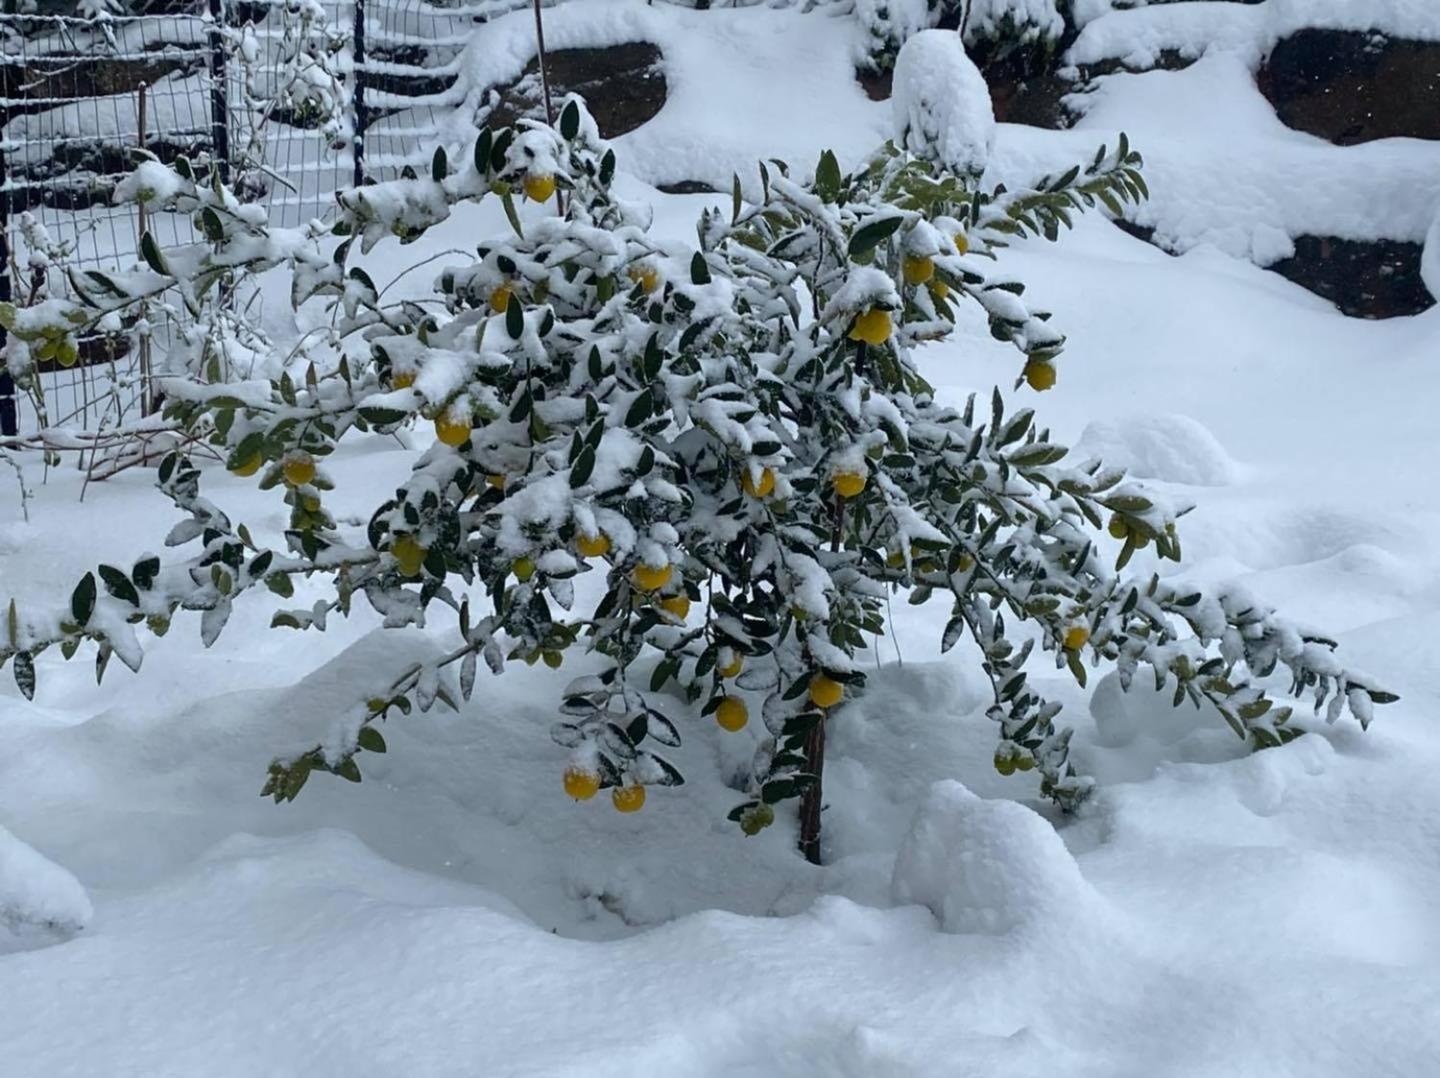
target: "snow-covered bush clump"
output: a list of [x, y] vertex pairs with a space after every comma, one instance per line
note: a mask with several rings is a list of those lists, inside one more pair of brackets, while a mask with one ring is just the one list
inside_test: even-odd
[[24, 946], [36, 936], [72, 934], [83, 929], [91, 919], [93, 912], [88, 894], [71, 873], [48, 859], [0, 826], [0, 951], [11, 938]]
[[[557, 787], [583, 801], [606, 789], [620, 812], [642, 808], [648, 787], [684, 781], [665, 751], [681, 742], [692, 705], [727, 732], [758, 722], [765, 730], [733, 818], [751, 834], [773, 821], [776, 805], [799, 798], [803, 851], [817, 859], [827, 717], [864, 686], [868, 648], [884, 631], [892, 593], [949, 604], [943, 647], [970, 639], [992, 687], [1000, 772], [1036, 770], [1043, 794], [1071, 809], [1092, 786], [1072, 765], [1058, 707], [1030, 683], [1033, 656], [1085, 682], [1089, 665], [1115, 666], [1126, 683], [1144, 667], [1180, 701], [1210, 701], [1239, 735], [1262, 747], [1291, 738], [1290, 707], [1274, 706], [1261, 681], [1283, 665], [1297, 693], [1366, 721], [1386, 695], [1338, 665], [1330, 641], [1297, 630], [1241, 595], [1212, 595], [1119, 571], [1141, 547], [1178, 560], [1177, 508], [1098, 461], [1073, 462], [1029, 408], [1007, 409], [1000, 393], [955, 408], [938, 400], [911, 360], [916, 345], [951, 334], [959, 305], [977, 304], [994, 336], [1020, 352], [1018, 387], [1052, 388], [1065, 339], [1012, 278], [991, 271], [1011, 235], [1057, 235], [1076, 211], [1141, 199], [1140, 157], [1124, 141], [1032, 186], [988, 191], [955, 167], [945, 139], [885, 145], [852, 174], [824, 153], [807, 183], [779, 164], [761, 165], [753, 203], [736, 178], [730, 210], [703, 213], [696, 248], [682, 255], [651, 240], [648, 209], [613, 197], [616, 162], [578, 98], [567, 100], [557, 124], [480, 131], [459, 164], [437, 149], [429, 174], [342, 192], [333, 253], [312, 232], [273, 229], [222, 185], [195, 182], [182, 163], [166, 185], [168, 209], [195, 214], [209, 242], [163, 252], [147, 238], [143, 272], [70, 275], [77, 297], [0, 310], [14, 349], [60, 345], [88, 327], [143, 304], [199, 319], [200, 297], [236, 276], [287, 263], [295, 302], [333, 302], [331, 330], [309, 336], [277, 378], [227, 383], [207, 361], [227, 327], [195, 324], [185, 343], [188, 375], [167, 380], [167, 415], [225, 453], [230, 470], [282, 495], [290, 513], [282, 542], [270, 547], [201, 493], [202, 470], [178, 452], [160, 466], [159, 487], [183, 514], [166, 541], [189, 556], [87, 573], [61, 613], [10, 608], [0, 646], [25, 694], [35, 692], [35, 655], [54, 644], [69, 658], [86, 641], [138, 669], [144, 632], [164, 633], [179, 610], [198, 611], [204, 643], [219, 639], [235, 602], [256, 587], [290, 597], [297, 576], [328, 582], [327, 597], [276, 613], [274, 626], [316, 632], [363, 600], [392, 628], [454, 618], [455, 647], [443, 656], [403, 664], [384, 695], [335, 699], [333, 733], [314, 749], [273, 763], [264, 793], [291, 800], [317, 770], [359, 782], [363, 753], [385, 751], [384, 723], [473, 693], [480, 665], [497, 673], [515, 661], [559, 666], [576, 649], [600, 657], [601, 673], [575, 678], [559, 696]], [[350, 255], [382, 243], [408, 243], [448, 218], [454, 205], [498, 198], [513, 226], [436, 276], [434, 306], [387, 303]], [[325, 459], [351, 432], [390, 432], [414, 423], [434, 428], [408, 479], [374, 506], [365, 527], [347, 526], [331, 513]], [[545, 205], [560, 194], [564, 211], [521, 221], [517, 196]], [[586, 573], [604, 586], [576, 589]]]
[[978, 178], [984, 171], [995, 142], [996, 120], [986, 81], [966, 53], [958, 33], [929, 29], [909, 39], [896, 58], [892, 95], [893, 122], [900, 146], [913, 154], [938, 163], [960, 175]]

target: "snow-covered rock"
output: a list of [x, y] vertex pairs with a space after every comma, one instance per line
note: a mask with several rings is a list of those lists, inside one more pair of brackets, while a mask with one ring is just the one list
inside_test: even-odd
[[36, 933], [65, 935], [82, 930], [92, 918], [93, 910], [85, 889], [68, 870], [54, 863], [4, 828], [0, 826], [0, 949], [4, 949], [7, 938], [24, 938]]
[[898, 854], [892, 879], [892, 893], [896, 902], [928, 906], [947, 932], [997, 934], [1035, 927], [1051, 919], [1080, 912], [1099, 901], [1053, 827], [1032, 810], [1014, 801], [980, 799], [957, 781], [949, 780], [936, 783], [919, 809]]
[[968, 57], [958, 32], [928, 29], [909, 38], [896, 58], [892, 95], [893, 122], [897, 141], [914, 154], [941, 163], [961, 173], [981, 174], [987, 166], [996, 138], [996, 123], [989, 89], [977, 66]]

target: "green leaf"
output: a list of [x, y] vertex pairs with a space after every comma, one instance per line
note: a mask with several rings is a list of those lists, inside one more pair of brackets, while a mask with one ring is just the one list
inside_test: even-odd
[[265, 584], [271, 592], [284, 598], [292, 597], [294, 593], [293, 584], [288, 574], [281, 572], [275, 572], [265, 577]]
[[87, 624], [94, 611], [97, 595], [97, 585], [94, 573], [87, 572], [72, 593], [71, 602], [72, 619], [78, 624], [82, 626]]
[[202, 228], [207, 238], [212, 242], [219, 243], [225, 239], [225, 229], [218, 215], [212, 207], [206, 207], [201, 211]]
[[849, 242], [849, 254], [852, 259], [863, 258], [897, 231], [903, 221], [901, 216], [893, 216], [871, 221], [856, 231]]
[[827, 149], [820, 156], [815, 175], [814, 185], [816, 194], [827, 204], [837, 200], [841, 190], [842, 176], [838, 160], [833, 152]]
[[581, 452], [569, 475], [569, 484], [572, 489], [584, 485], [589, 479], [594, 469], [596, 457], [594, 450], [586, 446]]
[[578, 105], [573, 100], [567, 103], [560, 116], [559, 129], [562, 138], [568, 141], [575, 139], [579, 132], [580, 116]]
[[142, 255], [151, 268], [157, 273], [166, 276], [170, 276], [170, 271], [152, 234], [147, 230], [141, 237], [140, 247]]
[[102, 564], [98, 568], [98, 572], [109, 594], [132, 605], [138, 606], [140, 601], [139, 595], [134, 585], [124, 572], [112, 566]]
[[387, 745], [381, 733], [372, 725], [366, 725], [361, 727], [357, 737], [357, 746], [362, 750], [384, 754], [387, 750]]
[[448, 160], [443, 146], [437, 146], [433, 156], [431, 170], [434, 183], [442, 183], [448, 176]]
[[696, 285], [706, 285], [711, 283], [712, 277], [708, 266], [702, 253], [697, 250], [692, 257], [690, 270], [692, 283]]
[[518, 340], [524, 334], [524, 316], [523, 305], [517, 297], [512, 295], [506, 305], [505, 322], [507, 332], [512, 339]]
[[158, 575], [161, 563], [158, 557], [153, 556], [137, 561], [132, 570], [131, 576], [135, 584], [142, 590], [150, 589]]
[[651, 391], [647, 388], [640, 393], [632, 403], [626, 414], [625, 425], [630, 428], [635, 428], [649, 419], [653, 412], [653, 403]]
[[490, 158], [493, 136], [489, 128], [485, 127], [481, 131], [474, 146], [473, 160], [476, 171], [483, 177], [488, 174], [490, 163]]
[[503, 207], [508, 221], [518, 237], [523, 240], [524, 234], [512, 194], [507, 190], [502, 197]]

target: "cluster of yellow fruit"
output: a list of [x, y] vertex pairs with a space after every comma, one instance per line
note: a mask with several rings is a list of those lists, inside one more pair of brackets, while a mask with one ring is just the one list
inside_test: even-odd
[[[589, 769], [573, 765], [564, 770], [563, 783], [566, 794], [578, 801], [588, 800], [594, 797], [600, 788], [601, 779], [598, 773]], [[646, 802], [646, 787], [640, 783], [627, 786], [618, 786], [612, 789], [611, 800], [616, 810], [627, 814], [639, 811]]]

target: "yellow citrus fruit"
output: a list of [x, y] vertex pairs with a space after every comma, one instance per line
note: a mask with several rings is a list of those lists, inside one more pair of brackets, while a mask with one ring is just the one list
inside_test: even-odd
[[743, 700], [730, 696], [722, 700], [714, 714], [718, 725], [727, 732], [736, 732], [744, 728], [748, 721], [748, 710]]
[[587, 800], [593, 797], [599, 791], [601, 779], [599, 775], [593, 771], [577, 766], [566, 767], [563, 777], [563, 784], [566, 794], [576, 800]]
[[253, 476], [260, 468], [263, 462], [263, 454], [256, 452], [240, 464], [229, 469], [235, 476], [246, 477]]
[[546, 666], [552, 669], [559, 669], [563, 663], [563, 653], [552, 650], [543, 651], [542, 658]]
[[507, 484], [506, 476], [496, 473], [491, 473], [486, 476], [486, 480], [487, 485], [500, 490], [504, 490]]
[[942, 300], [946, 300], [950, 292], [949, 286], [942, 280], [931, 280], [930, 287], [931, 294], [937, 299]]
[[530, 557], [521, 557], [514, 561], [511, 568], [518, 580], [522, 582], [527, 582], [533, 577], [536, 570], [535, 562]]
[[1111, 518], [1108, 525], [1108, 531], [1111, 536], [1117, 539], [1124, 539], [1130, 534], [1130, 530], [1127, 524], [1120, 516], [1116, 515]]
[[1082, 626], [1073, 626], [1066, 630], [1063, 639], [1063, 645], [1066, 650], [1077, 651], [1083, 647], [1089, 639], [1089, 630]]
[[310, 483], [316, 477], [316, 466], [313, 458], [307, 453], [302, 452], [288, 456], [282, 467], [282, 471], [285, 482], [292, 487], [298, 487]]
[[411, 534], [404, 534], [395, 538], [390, 549], [402, 574], [408, 577], [419, 575], [428, 551]]
[[822, 673], [813, 676], [809, 685], [809, 699], [816, 706], [823, 709], [827, 709], [839, 703], [843, 696], [843, 685]]
[[611, 549], [610, 539], [602, 533], [592, 537], [581, 535], [577, 537], [576, 546], [579, 553], [586, 557], [602, 557]]
[[1031, 360], [1024, 366], [1024, 379], [1033, 390], [1040, 391], [1047, 391], [1055, 385], [1057, 378], [1054, 366], [1050, 362]]
[[962, 554], [957, 560], [956, 572], [968, 572], [975, 564], [973, 557], [968, 554]]
[[471, 436], [471, 426], [469, 416], [452, 410], [448, 410], [435, 418], [435, 429], [438, 440], [450, 447], [458, 447], [468, 443]]
[[1023, 772], [1031, 771], [1036, 765], [1034, 758], [1029, 755], [1024, 755], [1017, 759], [1014, 763], [1016, 770]]
[[665, 587], [673, 577], [673, 567], [668, 564], [661, 567], [654, 567], [642, 563], [634, 568], [631, 575], [631, 579], [636, 588], [642, 591], [653, 592]]
[[742, 655], [732, 652], [732, 657], [730, 662], [722, 666], [717, 664], [717, 672], [722, 679], [732, 679], [738, 676], [742, 670], [744, 665], [744, 659]]
[[527, 176], [523, 182], [523, 188], [527, 197], [536, 202], [542, 203], [548, 200], [554, 195], [556, 188], [556, 180], [552, 174], [545, 173]]
[[935, 267], [933, 259], [927, 256], [906, 258], [903, 264], [903, 273], [905, 281], [912, 285], [919, 285], [930, 281], [934, 275]]
[[851, 498], [860, 494], [865, 488], [867, 481], [867, 475], [862, 472], [842, 472], [836, 474], [832, 480], [832, 485], [836, 494], [844, 498]]
[[742, 490], [751, 497], [762, 498], [773, 492], [775, 485], [775, 473], [769, 468], [763, 468], [757, 480], [750, 468], [746, 467], [742, 473], [741, 482]]
[[395, 371], [391, 380], [393, 389], [402, 389], [411, 387], [417, 378], [415, 372], [406, 370]]
[[628, 272], [629, 279], [635, 284], [639, 284], [644, 292], [649, 293], [654, 291], [658, 284], [658, 275], [655, 269], [647, 265], [639, 265], [631, 268]]
[[678, 595], [665, 598], [660, 601], [659, 606], [664, 610], [679, 620], [684, 621], [688, 616], [691, 604], [689, 597], [684, 595]]
[[879, 345], [888, 340], [892, 332], [892, 320], [889, 312], [878, 308], [873, 308], [858, 316], [848, 334], [850, 339], [864, 342], [871, 345]]
[[497, 314], [504, 314], [508, 308], [510, 300], [513, 294], [513, 288], [508, 284], [503, 284], [492, 291], [489, 300], [492, 311]]
[[1008, 776], [1013, 774], [1017, 768], [1017, 763], [1007, 755], [1003, 755], [997, 751], [993, 761], [995, 769], [1003, 776]]
[[895, 550], [897, 551], [890, 551], [886, 556], [886, 565], [892, 568], [900, 568], [904, 566], [905, 562], [903, 551]]
[[612, 790], [612, 802], [616, 810], [623, 813], [631, 813], [639, 811], [645, 805], [646, 795], [646, 788], [639, 784], [626, 787], [617, 787]]
[[968, 252], [969, 248], [968, 236], [962, 231], [954, 234], [952, 238], [957, 254], [964, 255]]

